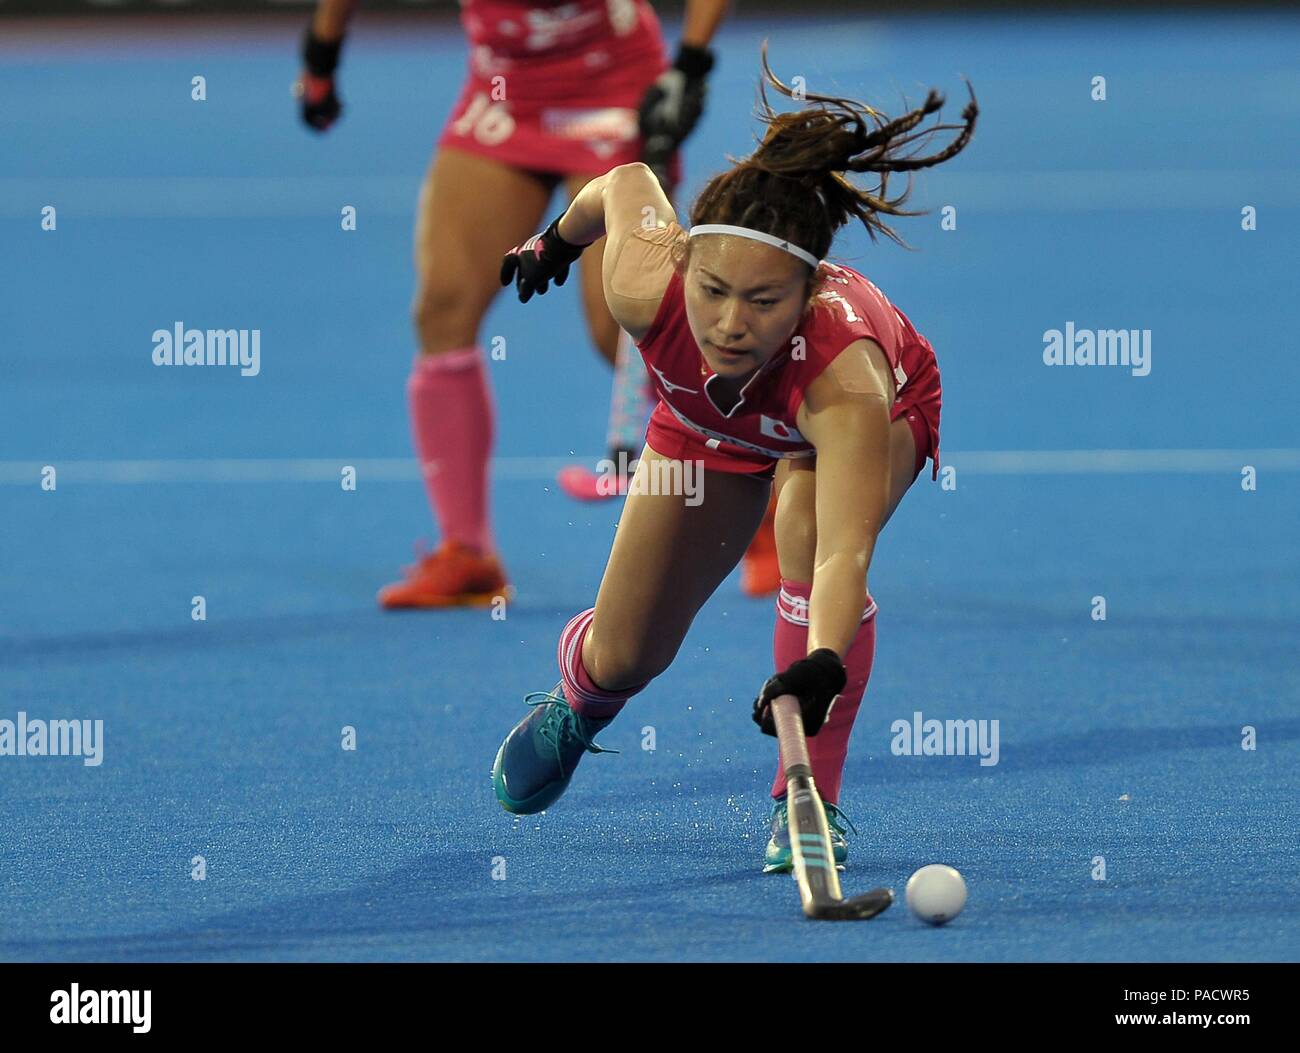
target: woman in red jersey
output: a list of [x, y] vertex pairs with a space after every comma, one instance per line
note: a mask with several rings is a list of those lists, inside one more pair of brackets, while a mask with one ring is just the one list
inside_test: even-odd
[[[592, 739], [631, 698], [671, 664], [698, 610], [735, 565], [761, 518], [774, 480], [777, 493], [776, 535], [781, 575], [774, 644], [776, 670], [755, 702], [755, 720], [772, 734], [769, 703], [778, 694], [797, 694], [805, 708], [814, 776], [826, 804], [838, 862], [847, 856], [837, 803], [848, 739], [873, 664], [876, 609], [865, 580], [877, 536], [929, 457], [938, 465], [940, 386], [933, 350], [905, 316], [860, 272], [824, 261], [837, 230], [856, 217], [872, 233], [897, 239], [884, 217], [901, 215], [906, 192], [890, 198], [887, 176], [937, 164], [965, 148], [978, 114], [973, 96], [959, 125], [916, 130], [944, 101], [933, 91], [921, 107], [893, 121], [854, 100], [808, 94], [809, 108], [779, 115], [764, 103], [766, 138], [752, 156], [712, 179], [698, 196], [686, 231], [645, 166], [625, 165], [586, 185], [560, 219], [505, 257], [502, 274], [526, 299], [568, 268], [585, 245], [604, 234], [603, 285], [612, 314], [637, 343], [660, 393], [594, 608], [574, 616], [559, 638], [560, 685], [527, 699], [534, 708], [506, 737], [494, 763], [494, 789], [506, 810], [525, 814], [545, 809], [563, 793], [583, 752], [601, 752]], [[790, 868], [782, 769], [777, 763], [766, 870]], [[949, 128], [959, 131], [949, 146], [927, 157], [907, 145]], [[864, 191], [846, 177], [855, 172], [879, 173], [879, 187]], [[794, 96], [771, 72], [763, 55], [764, 79], [785, 95]]]
[[[384, 608], [482, 605], [510, 591], [489, 528], [488, 465], [495, 422], [478, 328], [498, 290], [499, 246], [515, 243], [537, 228], [556, 186], [563, 182], [570, 197], [594, 177], [633, 160], [649, 160], [668, 189], [681, 179], [676, 149], [700, 117], [712, 56], [707, 46], [727, 7], [727, 0], [689, 0], [678, 57], [669, 69], [658, 22], [647, 0], [461, 0], [461, 19], [471, 45], [468, 78], [443, 131], [420, 195], [416, 232], [417, 287], [412, 308], [419, 347], [407, 385], [412, 432], [443, 544], [378, 595]], [[592, 340], [611, 363], [621, 358], [612, 446], [638, 446], [647, 411], [645, 375], [606, 305], [600, 277], [603, 243], [596, 243], [581, 269], [581, 293]], [[320, 0], [304, 46], [305, 69], [299, 84], [304, 121], [319, 131], [329, 127], [342, 112], [334, 83], [344, 32], [357, 0]]]

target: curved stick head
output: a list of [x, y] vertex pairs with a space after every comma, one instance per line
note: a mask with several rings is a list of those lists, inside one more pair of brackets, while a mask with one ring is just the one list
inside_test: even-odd
[[816, 904], [808, 916], [818, 920], [867, 920], [881, 913], [894, 903], [894, 895], [891, 888], [878, 888], [859, 896], [834, 902]]

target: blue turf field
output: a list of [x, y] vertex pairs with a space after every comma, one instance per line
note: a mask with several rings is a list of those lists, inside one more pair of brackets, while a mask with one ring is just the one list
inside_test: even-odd
[[[771, 604], [744, 600], [733, 577], [704, 610], [675, 665], [601, 737], [622, 754], [588, 758], [563, 802], [543, 817], [513, 821], [494, 802], [487, 771], [527, 692], [552, 686], [557, 631], [594, 597], [618, 508], [570, 505], [550, 483], [556, 461], [600, 455], [609, 386], [567, 289], [526, 306], [499, 301], [484, 332], [507, 336], [508, 358], [491, 366], [500, 416], [495, 522], [519, 595], [502, 623], [483, 612], [381, 617], [372, 594], [433, 530], [410, 458], [403, 386], [409, 363], [410, 225], [418, 179], [459, 82], [464, 43], [451, 27], [430, 22], [414, 33], [363, 22], [348, 46], [344, 122], [322, 140], [299, 128], [286, 89], [295, 72], [296, 22], [202, 34], [181, 22], [124, 40], [25, 29], [0, 40], [0, 502], [0, 715], [104, 720], [105, 763], [0, 756], [0, 957], [7, 959], [466, 959], [1295, 960], [1300, 954], [1297, 863], [1300, 451], [1295, 287], [1300, 193], [1300, 19], [1275, 16], [737, 21], [723, 30], [710, 110], [686, 152], [690, 189], [748, 143], [758, 41], [771, 35], [776, 70], [890, 107], [936, 83], [961, 99], [960, 73], [974, 81], [984, 112], [971, 150], [921, 181], [920, 204], [958, 206], [958, 230], [941, 232], [938, 213], [902, 224], [916, 254], [846, 236], [839, 257], [869, 273], [935, 343], [945, 381], [944, 446], [958, 489], [918, 484], [885, 534], [871, 578], [881, 608], [877, 665], [857, 728], [842, 803], [858, 825], [846, 890], [902, 884], [921, 863], [951, 862], [970, 883], [968, 911], [945, 930], [925, 930], [898, 907], [866, 926], [803, 923], [791, 881], [759, 874], [773, 747], [749, 723], [748, 703], [770, 669]], [[175, 323], [263, 330], [259, 377], [151, 366], [151, 332]], [[1043, 366], [1042, 332], [1065, 326], [1152, 329], [1152, 373]], [[1001, 762], [892, 756], [890, 724], [914, 713], [1000, 721]], [[1038, 452], [1156, 449], [1146, 461]], [[359, 230], [338, 230], [343, 203], [358, 206]], [[343, 464], [361, 470], [355, 493], [337, 485]], [[207, 76], [208, 101], [190, 101], [193, 75]], [[59, 468], [57, 492], [39, 489], [45, 464]], [[45, 204], [59, 208], [56, 232], [38, 227]], [[1258, 491], [1242, 491], [1242, 465], [1257, 466]], [[359, 749], [339, 749], [342, 726], [357, 728]], [[1258, 208], [1258, 230], [1241, 230], [1242, 206]], [[1089, 99], [1094, 75], [1107, 77], [1107, 101]], [[208, 621], [191, 621], [190, 597], [202, 594]], [[1107, 597], [1107, 621], [1089, 618], [1093, 596]], [[193, 855], [206, 857], [206, 881], [190, 880]], [[638, 748], [645, 725], [656, 728], [656, 752]], [[1257, 728], [1258, 749], [1242, 750], [1242, 726]]]

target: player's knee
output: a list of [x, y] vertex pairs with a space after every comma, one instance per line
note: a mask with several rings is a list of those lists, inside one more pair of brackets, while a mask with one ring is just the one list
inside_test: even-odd
[[445, 283], [438, 282], [419, 288], [412, 305], [412, 320], [421, 350], [426, 353], [438, 353], [467, 346], [475, 342], [480, 321], [479, 313], [470, 306], [465, 292]]
[[775, 527], [778, 561], [783, 577], [793, 581], [811, 582], [816, 553], [817, 537], [815, 517], [797, 506], [786, 506], [778, 509]]

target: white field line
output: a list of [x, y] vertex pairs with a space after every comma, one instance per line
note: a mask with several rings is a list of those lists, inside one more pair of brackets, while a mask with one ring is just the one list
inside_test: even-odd
[[[312, 459], [212, 459], [0, 461], [0, 485], [39, 487], [43, 466], [53, 465], [60, 486], [86, 484], [252, 483], [339, 482], [344, 466], [356, 468], [358, 485], [369, 482], [411, 482], [421, 478], [414, 458], [316, 458]], [[954, 466], [959, 474], [1006, 475], [1155, 474], [1161, 473], [1236, 474], [1247, 464], [1261, 471], [1300, 472], [1300, 449], [1245, 449], [1233, 450], [1148, 449], [1142, 450], [1020, 450], [944, 452], [941, 464]], [[495, 480], [550, 482], [564, 465], [581, 464], [594, 468], [600, 455], [563, 457], [498, 457], [491, 462], [491, 474]]]

